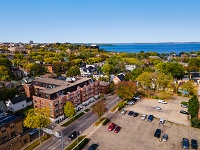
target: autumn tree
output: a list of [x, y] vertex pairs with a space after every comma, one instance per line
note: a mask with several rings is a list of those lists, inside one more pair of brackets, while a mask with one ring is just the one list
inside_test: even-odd
[[118, 83], [115, 88], [116, 92], [120, 98], [122, 98], [124, 100], [131, 100], [133, 98], [136, 91], [136, 83], [132, 81], [122, 81]]
[[23, 123], [25, 127], [32, 128], [38, 128], [39, 130], [39, 137], [41, 143], [40, 134], [40, 129], [42, 128], [46, 128], [50, 123], [51, 122], [49, 116], [50, 118], [50, 109], [48, 108], [43, 108], [41, 109], [30, 109], [28, 112], [27, 116], [24, 121]]
[[92, 106], [92, 112], [96, 114], [97, 114], [98, 118], [100, 119], [106, 111], [106, 105], [104, 101], [100, 101], [98, 102]]
[[64, 107], [64, 112], [65, 116], [69, 118], [73, 118], [76, 114], [76, 111], [73, 105], [70, 101], [67, 101], [65, 106]]
[[9, 79], [10, 78], [9, 73], [9, 69], [4, 66], [0, 66], [0, 79], [1, 81], [5, 81]]
[[194, 95], [196, 91], [195, 89], [194, 82], [191, 80], [190, 80], [186, 82], [181, 86], [182, 90], [183, 91], [187, 91], [189, 95]]
[[80, 75], [80, 68], [77, 66], [72, 66], [67, 70], [66, 75], [67, 77], [71, 76], [75, 76]]

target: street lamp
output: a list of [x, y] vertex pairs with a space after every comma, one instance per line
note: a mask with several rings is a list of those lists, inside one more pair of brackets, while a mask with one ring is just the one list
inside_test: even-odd
[[[62, 150], [64, 150], [64, 146], [63, 135], [62, 130], [59, 130], [59, 132], [62, 134], [57, 136], [57, 135], [54, 136], [61, 137], [62, 143]], [[59, 134], [58, 132], [56, 133]]]

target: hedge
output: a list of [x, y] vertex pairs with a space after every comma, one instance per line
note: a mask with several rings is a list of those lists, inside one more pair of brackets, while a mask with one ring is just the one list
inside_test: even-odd
[[181, 104], [188, 106], [188, 102], [182, 101]]
[[78, 150], [82, 149], [88, 144], [89, 140], [88, 138], [84, 138], [86, 139], [82, 140], [82, 142], [78, 144], [78, 149], [77, 147], [75, 148], [74, 149], [74, 150]]
[[81, 113], [77, 115], [73, 118], [66, 122], [67, 123], [65, 123], [61, 125], [66, 127], [67, 126], [79, 118], [85, 114], [86, 113], [82, 112]]
[[106, 118], [102, 123], [103, 127], [104, 126], [111, 120], [107, 118]]
[[106, 119], [106, 117], [102, 117], [99, 119], [97, 120], [99, 121], [95, 122], [95, 126], [98, 126], [102, 121]]
[[90, 110], [88, 107], [85, 111], [85, 112], [89, 112]]
[[[68, 146], [65, 150], [71, 150], [77, 146], [77, 140], [74, 140], [73, 143]], [[83, 140], [86, 136], [85, 135], [83, 136], [78, 137], [78, 142], [82, 141], [82, 138]]]

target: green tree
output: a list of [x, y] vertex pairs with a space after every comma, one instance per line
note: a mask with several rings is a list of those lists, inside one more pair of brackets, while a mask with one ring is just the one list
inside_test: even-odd
[[70, 77], [68, 76], [75, 76], [80, 75], [80, 68], [77, 66], [72, 66], [68, 69], [70, 70], [68, 70], [67, 69], [66, 76]]
[[18, 89], [14, 88], [11, 88], [7, 89], [4, 87], [0, 89], [0, 99], [4, 101], [5, 101], [15, 96], [16, 95], [20, 94], [19, 93]]
[[49, 116], [50, 118], [50, 109], [48, 108], [44, 108], [40, 109], [31, 109], [29, 110], [27, 115], [23, 123], [25, 127], [32, 128], [38, 128], [39, 130], [39, 137], [41, 143], [40, 133], [40, 129], [42, 128], [46, 128], [50, 123], [51, 122]]
[[65, 116], [69, 118], [73, 118], [76, 114], [76, 111], [73, 105], [70, 101], [67, 101], [65, 106], [64, 107], [64, 112]]
[[188, 111], [191, 115], [193, 117], [197, 117], [199, 108], [199, 103], [198, 98], [195, 94], [190, 100], [189, 98], [188, 107]]
[[5, 81], [9, 79], [10, 78], [9, 73], [9, 69], [4, 66], [0, 66], [0, 79], [1, 81]]
[[46, 73], [46, 69], [45, 66], [44, 66], [40, 64], [32, 63], [34, 64], [29, 64], [28, 66], [30, 70], [30, 72], [29, 76], [37, 76], [42, 75]]
[[98, 118], [100, 119], [106, 111], [106, 106], [105, 102], [101, 100], [102, 101], [100, 101], [96, 103], [92, 106], [92, 112], [96, 114], [97, 114]]
[[101, 69], [106, 75], [109, 75], [111, 73], [112, 67], [111, 69], [112, 66], [107, 63], [105, 63]]
[[124, 100], [131, 100], [133, 97], [136, 91], [136, 83], [132, 81], [122, 81], [118, 83], [115, 88], [116, 92], [120, 98], [122, 98]]

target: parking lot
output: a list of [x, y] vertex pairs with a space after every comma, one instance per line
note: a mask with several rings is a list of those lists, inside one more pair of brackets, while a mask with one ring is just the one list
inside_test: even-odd
[[[138, 100], [135, 104], [135, 105], [130, 106], [126, 106], [125, 109], [135, 111], [141, 114], [151, 114], [158, 118], [162, 118], [169, 121], [177, 123], [182, 125], [189, 126], [190, 124], [190, 122], [188, 118], [188, 115], [182, 114], [181, 115], [180, 110], [184, 110], [187, 111], [187, 108], [182, 108], [180, 103], [182, 102], [180, 101], [187, 101], [190, 99], [186, 97], [174, 97], [173, 99], [169, 100], [167, 100], [167, 104], [158, 103], [158, 100], [145, 98], [145, 99]], [[156, 106], [158, 106], [162, 109], [161, 110], [157, 110], [153, 108]]]
[[[142, 120], [140, 114], [138, 117], [128, 116], [127, 113], [123, 115], [119, 112], [117, 112], [110, 118], [112, 122], [122, 127], [118, 134], [113, 131], [108, 131], [108, 127], [110, 123], [109, 122], [106, 126], [102, 126], [89, 138], [91, 139], [89, 143], [85, 148], [86, 149], [88, 148], [90, 144], [95, 143], [99, 144], [98, 149], [101, 150], [156, 150], [178, 150], [183, 148], [181, 146], [182, 138], [187, 138], [190, 140], [189, 141], [193, 138], [200, 142], [200, 130], [194, 128], [188, 127], [173, 123], [169, 122], [165, 122], [163, 126], [158, 125], [159, 119], [155, 118], [154, 118], [153, 122], [148, 122], [146, 118], [146, 120]], [[168, 134], [169, 139], [165, 142], [160, 142], [159, 138], [154, 138], [154, 133], [157, 128], [162, 129], [162, 133], [161, 136], [164, 134]]]

